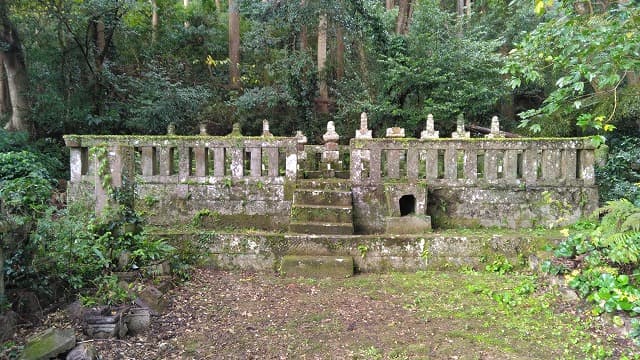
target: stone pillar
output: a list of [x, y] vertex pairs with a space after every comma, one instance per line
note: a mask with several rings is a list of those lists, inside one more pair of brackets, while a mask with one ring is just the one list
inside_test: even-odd
[[195, 176], [201, 177], [208, 176], [207, 172], [208, 168], [207, 163], [207, 149], [203, 147], [194, 147], [195, 163]]
[[439, 131], [435, 131], [433, 115], [432, 114], [428, 114], [426, 123], [426, 127], [424, 131], [421, 132], [421, 139], [426, 139], [439, 138]]
[[81, 180], [83, 164], [82, 160], [82, 148], [78, 147], [71, 147], [70, 150], [70, 182], [77, 182]]
[[477, 179], [478, 170], [477, 165], [478, 155], [476, 149], [465, 149], [464, 156], [464, 178], [470, 180], [474, 183]]
[[493, 116], [491, 122], [491, 130], [490, 134], [485, 135], [486, 138], [499, 138], [503, 137], [500, 131], [499, 119], [497, 116]]
[[191, 169], [191, 148], [185, 145], [178, 146], [178, 171], [179, 181], [182, 183], [186, 182], [189, 176], [193, 175]]
[[573, 148], [566, 148], [562, 153], [562, 176], [566, 182], [575, 182], [577, 176], [576, 172], [577, 164], [577, 150]]
[[250, 177], [258, 177], [262, 176], [262, 153], [260, 147], [256, 147], [254, 148], [249, 148], [250, 156]]
[[428, 149], [425, 154], [426, 170], [426, 179], [438, 179], [438, 149]]
[[[106, 158], [100, 158], [93, 156], [96, 163], [95, 169], [100, 169], [100, 162], [105, 161], [108, 163], [107, 174], [95, 173], [95, 195], [96, 199], [95, 208], [96, 214], [101, 214], [105, 208], [111, 204], [115, 204], [110, 191], [105, 185], [114, 190], [119, 188], [122, 191], [133, 191], [135, 178], [135, 159], [134, 148], [130, 146], [121, 144], [109, 147]], [[103, 184], [103, 175], [110, 175], [111, 177], [109, 184]], [[133, 204], [121, 204], [128, 206], [133, 207]]]
[[227, 148], [228, 151], [231, 157], [231, 176], [234, 178], [239, 178], [243, 177], [244, 173], [243, 154], [243, 148]]
[[212, 174], [216, 177], [224, 177], [225, 175], [225, 149], [221, 147], [215, 147], [217, 148], [213, 148], [214, 162], [214, 174]]
[[459, 114], [457, 118], [457, 124], [456, 131], [452, 133], [452, 138], [470, 138], [470, 132], [465, 131], [464, 118], [463, 114]]
[[154, 175], [153, 171], [154, 163], [155, 152], [153, 147], [146, 146], [141, 148], [141, 158], [142, 176], [150, 176]]
[[263, 125], [262, 136], [265, 137], [272, 137], [273, 135], [270, 131], [269, 127], [269, 123], [265, 118], [263, 121]]
[[207, 124], [205, 123], [200, 123], [199, 126], [199, 135], [202, 136], [208, 136], [207, 128]]
[[277, 177], [279, 174], [279, 153], [277, 147], [269, 147], [264, 149], [265, 152], [268, 159], [268, 177]]
[[412, 148], [410, 147], [407, 151], [407, 165], [406, 163], [407, 177], [411, 180], [417, 180], [419, 175], [419, 166], [420, 150], [417, 148]]
[[366, 138], [371, 139], [372, 137], [372, 130], [368, 130], [368, 120], [366, 112], [362, 112], [361, 114], [360, 125], [360, 129], [355, 131], [355, 138], [357, 139]]
[[517, 162], [518, 150], [505, 150], [503, 161], [503, 177], [511, 182], [517, 178], [517, 174], [518, 168]]
[[454, 147], [450, 147], [445, 150], [444, 161], [444, 178], [454, 180], [452, 179], [457, 179], [457, 151]]

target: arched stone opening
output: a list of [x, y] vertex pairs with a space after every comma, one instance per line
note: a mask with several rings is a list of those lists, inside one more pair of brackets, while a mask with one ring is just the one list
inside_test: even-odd
[[414, 214], [416, 210], [416, 199], [414, 195], [404, 195], [399, 199], [400, 215], [402, 216], [411, 215], [409, 214]]

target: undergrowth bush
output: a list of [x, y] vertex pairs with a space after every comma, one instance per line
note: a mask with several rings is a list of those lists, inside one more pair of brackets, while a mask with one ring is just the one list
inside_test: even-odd
[[[593, 214], [597, 218], [575, 224], [565, 240], [557, 246], [554, 252], [555, 258], [543, 264], [543, 270], [551, 273], [564, 275], [568, 284], [590, 302], [594, 304], [592, 312], [597, 315], [604, 313], [625, 312], [634, 317], [640, 314], [640, 207], [625, 198], [609, 202]], [[640, 330], [631, 333], [640, 335]], [[637, 342], [640, 337], [635, 337]]]
[[640, 206], [640, 165], [640, 138], [634, 137], [624, 137], [616, 139], [612, 139], [609, 144], [610, 151], [605, 166], [596, 168], [596, 177], [599, 188], [600, 199], [603, 203], [607, 201], [623, 198], [625, 198]]

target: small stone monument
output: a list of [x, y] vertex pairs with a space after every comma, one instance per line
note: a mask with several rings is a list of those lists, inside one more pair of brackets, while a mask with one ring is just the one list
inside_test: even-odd
[[321, 161], [327, 163], [336, 162], [339, 158], [338, 141], [340, 137], [335, 130], [335, 126], [333, 121], [329, 121], [327, 124], [327, 129], [326, 133], [322, 136], [324, 143], [324, 149], [321, 156]]
[[270, 134], [269, 123], [265, 118], [263, 121], [263, 125], [262, 136], [265, 137], [270, 137], [274, 135], [271, 132]]
[[200, 123], [199, 126], [199, 135], [202, 136], [208, 136], [207, 127], [206, 123]]
[[387, 128], [386, 131], [386, 137], [391, 138], [404, 138], [405, 136], [405, 129], [403, 128], [397, 127], [393, 127], [391, 128]]
[[[307, 159], [307, 155], [305, 151], [304, 152], [304, 147], [308, 140], [306, 136], [299, 130], [297, 130], [294, 137], [296, 140], [296, 148], [298, 155], [298, 159], [301, 160], [305, 160]], [[299, 163], [298, 166], [300, 165]]]
[[500, 130], [499, 119], [497, 116], [493, 116], [495, 117], [492, 117], [491, 126], [491, 130], [490, 134], [485, 135], [486, 138], [498, 138], [505, 137], [501, 134]]
[[465, 131], [464, 121], [464, 117], [463, 114], [459, 114], [457, 118], [457, 127], [456, 131], [452, 133], [452, 138], [470, 138], [470, 132]]
[[175, 124], [171, 123], [167, 126], [167, 135], [175, 135], [175, 131], [176, 129]]
[[240, 125], [239, 123], [233, 123], [231, 132], [228, 136], [234, 137], [238, 137], [242, 136]]
[[360, 125], [360, 129], [356, 130], [355, 137], [356, 139], [365, 138], [372, 138], [372, 130], [368, 130], [368, 120], [366, 112], [362, 112], [361, 114]]
[[439, 131], [435, 131], [434, 126], [434, 121], [433, 116], [432, 114], [428, 114], [425, 130], [421, 132], [421, 139], [426, 139], [439, 138]]

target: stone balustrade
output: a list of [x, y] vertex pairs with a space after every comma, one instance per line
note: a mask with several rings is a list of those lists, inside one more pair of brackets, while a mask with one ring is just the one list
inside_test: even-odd
[[65, 137], [66, 144], [70, 149], [70, 182], [80, 181], [87, 176], [93, 177], [95, 173], [95, 164], [89, 157], [90, 147], [123, 145], [135, 148], [138, 155], [136, 162], [136, 173], [144, 182], [157, 183], [205, 183], [212, 179], [229, 177], [234, 179], [251, 178], [277, 178], [283, 176], [291, 180], [295, 179], [297, 161], [296, 142], [294, 138], [269, 137], [225, 137], [203, 136], [82, 136], [70, 135]]
[[404, 181], [412, 182], [425, 181], [430, 187], [492, 185], [512, 186], [517, 187], [523, 185], [556, 186], [594, 186], [594, 148], [587, 138], [555, 139], [533, 139], [517, 138], [510, 139], [352, 139], [350, 144], [351, 150], [351, 181], [355, 184], [365, 183], [369, 184]]

